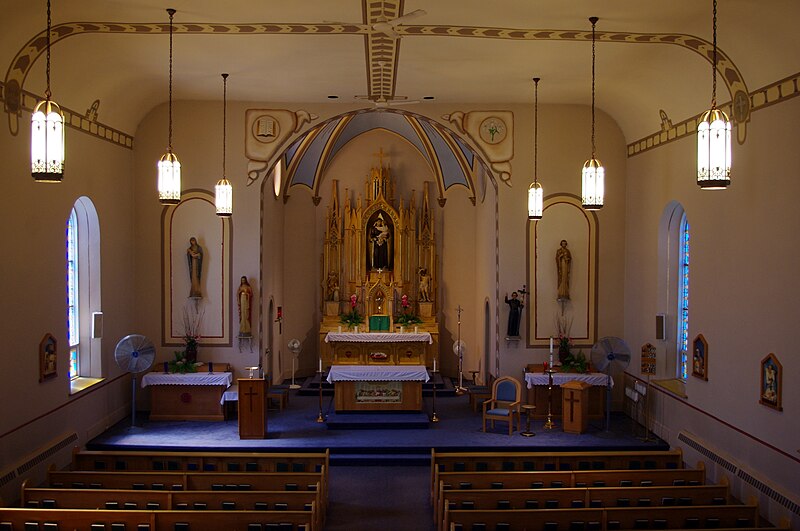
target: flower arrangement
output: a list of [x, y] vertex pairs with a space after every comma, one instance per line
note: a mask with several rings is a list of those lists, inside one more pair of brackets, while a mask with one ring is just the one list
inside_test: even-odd
[[395, 321], [396, 323], [402, 325], [409, 325], [418, 324], [422, 323], [422, 319], [417, 316], [410, 310], [410, 306], [408, 296], [404, 294], [401, 298], [401, 302], [402, 312], [399, 317]]
[[569, 334], [571, 327], [572, 321], [557, 315], [556, 318], [556, 322], [558, 333], [558, 352], [559, 360], [563, 365], [567, 357], [571, 355], [572, 343]]
[[199, 330], [205, 311], [188, 305], [184, 306], [183, 315], [184, 333], [183, 340], [185, 344], [185, 356], [190, 363], [194, 363], [197, 358], [197, 353], [200, 336]]
[[357, 305], [357, 295], [353, 294], [350, 298], [350, 302], [351, 310], [340, 315], [340, 322], [345, 325], [349, 327], [354, 327], [363, 323], [365, 318], [358, 312]]
[[186, 351], [176, 351], [174, 359], [169, 362], [169, 371], [172, 373], [177, 373], [184, 374], [197, 372], [197, 364], [187, 359]]
[[562, 362], [561, 372], [567, 372], [584, 373], [588, 371], [588, 362], [583, 352], [579, 350], [576, 354], [568, 353]]

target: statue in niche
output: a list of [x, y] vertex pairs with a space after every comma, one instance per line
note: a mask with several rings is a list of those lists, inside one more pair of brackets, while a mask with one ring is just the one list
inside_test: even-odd
[[513, 291], [509, 300], [507, 293], [505, 297], [505, 301], [509, 306], [509, 313], [507, 329], [507, 337], [515, 338], [519, 336], [519, 332], [522, 310], [524, 306], [523, 302], [518, 297], [518, 292]]
[[430, 302], [430, 276], [428, 273], [427, 268], [419, 268], [419, 298], [420, 302]]
[[328, 274], [326, 288], [327, 292], [326, 296], [326, 300], [331, 301], [339, 301], [339, 286], [337, 274], [331, 270]]
[[386, 222], [381, 211], [370, 228], [369, 239], [370, 269], [375, 270], [391, 270], [392, 259], [392, 237], [391, 228]]
[[242, 276], [240, 286], [237, 292], [237, 297], [239, 309], [239, 337], [251, 337], [252, 333], [251, 322], [251, 304], [253, 292], [248, 280], [246, 276]]
[[187, 260], [189, 268], [190, 288], [189, 298], [196, 299], [202, 298], [201, 285], [201, 281], [203, 257], [203, 249], [198, 243], [196, 237], [191, 237], [189, 241], [190, 245], [187, 251]]
[[555, 256], [557, 272], [557, 300], [562, 301], [570, 299], [569, 286], [569, 281], [571, 265], [571, 254], [567, 246], [568, 244], [566, 240], [561, 240], [560, 247], [557, 251]]

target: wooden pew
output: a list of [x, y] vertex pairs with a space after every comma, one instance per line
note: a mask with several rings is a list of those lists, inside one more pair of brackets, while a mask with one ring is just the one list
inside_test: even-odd
[[74, 448], [72, 460], [72, 470], [119, 471], [139, 471], [232, 472], [318, 472], [329, 467], [329, 449], [324, 452], [304, 453], [275, 452], [269, 453], [241, 452], [172, 452], [116, 451], [87, 451]]
[[313, 529], [312, 513], [307, 511], [122, 511], [75, 509], [37, 509], [4, 508], [0, 510], [0, 525], [9, 523], [14, 531], [26, 529], [25, 523], [37, 523], [39, 531], [47, 531], [59, 529], [76, 529], [90, 531], [235, 531], [308, 531]]
[[323, 522], [320, 506], [320, 493], [316, 491], [239, 491], [235, 492], [207, 491], [168, 491], [104, 489], [65, 489], [31, 488], [23, 485], [21, 500], [21, 506], [25, 508], [51, 508], [127, 510], [182, 510], [193, 509], [226, 510], [271, 510], [310, 511], [315, 513], [316, 528], [321, 529]]
[[611, 451], [589, 452], [438, 452], [432, 448], [431, 455], [431, 485], [433, 490], [437, 482], [436, 472], [501, 471], [527, 471], [542, 470], [561, 471], [568, 470], [661, 469], [684, 468], [683, 458], [681, 449], [661, 451], [635, 451], [629, 452]]
[[439, 474], [439, 483], [433, 500], [434, 516], [438, 522], [443, 513], [443, 496], [446, 491], [458, 489], [510, 489], [583, 487], [600, 486], [631, 487], [642, 486], [699, 485], [705, 484], [705, 472], [703, 463], [699, 461], [697, 469], [619, 470], [560, 472], [443, 472]]
[[484, 524], [486, 531], [496, 531], [499, 523], [507, 524], [510, 531], [534, 530], [539, 531], [609, 531], [635, 529], [675, 529], [700, 528], [705, 528], [708, 524], [728, 528], [735, 528], [737, 524], [746, 527], [759, 527], [758, 505], [727, 505], [720, 506], [664, 507], [638, 508], [608, 508], [604, 509], [586, 508], [523, 510], [474, 510], [446, 509], [445, 517], [450, 530], [474, 531], [479, 528], [474, 524]]
[[[491, 510], [496, 509], [512, 509], [595, 508], [613, 507], [624, 505], [635, 506], [646, 501], [651, 506], [674, 505], [716, 505], [732, 503], [727, 484], [684, 487], [616, 487], [594, 488], [529, 489], [449, 490], [443, 491], [443, 505], [455, 509]], [[437, 522], [438, 529], [448, 529], [449, 523], [443, 518]]]

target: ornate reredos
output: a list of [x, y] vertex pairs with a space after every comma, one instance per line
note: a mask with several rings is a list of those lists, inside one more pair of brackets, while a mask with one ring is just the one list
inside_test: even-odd
[[[412, 312], [433, 324], [436, 319], [434, 310], [437, 290], [436, 245], [432, 210], [429, 206], [429, 181], [423, 183], [422, 208], [417, 208], [417, 190], [412, 190], [407, 198], [395, 199], [395, 179], [388, 164], [384, 165], [384, 154], [382, 150], [378, 153], [379, 163], [370, 169], [364, 184], [364, 195], [353, 198], [350, 190], [345, 188], [343, 206], [340, 210], [338, 181], [333, 179], [331, 199], [328, 208], [323, 254], [322, 289], [324, 303], [323, 320], [338, 315], [352, 294], [358, 295], [359, 312], [367, 318], [372, 315], [389, 315], [392, 322], [401, 314], [400, 301], [403, 294], [408, 296]], [[425, 269], [428, 277], [430, 301], [420, 305], [419, 283], [421, 269]], [[336, 292], [330, 288], [332, 277], [338, 279]], [[384, 299], [379, 301], [379, 293]]]

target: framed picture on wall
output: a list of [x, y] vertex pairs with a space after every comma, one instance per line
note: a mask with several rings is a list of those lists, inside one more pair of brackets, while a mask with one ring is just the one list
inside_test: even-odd
[[760, 396], [759, 403], [782, 412], [781, 398], [782, 390], [782, 366], [774, 354], [771, 353], [761, 360], [760, 369]]
[[699, 334], [693, 341], [692, 362], [692, 375], [696, 377], [708, 381], [708, 344], [703, 335]]
[[42, 382], [46, 380], [57, 376], [57, 342], [54, 336], [50, 333], [46, 333], [40, 343], [39, 349], [40, 367], [40, 376], [39, 381]]

